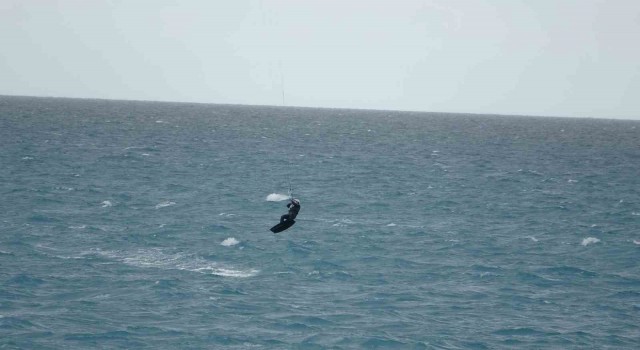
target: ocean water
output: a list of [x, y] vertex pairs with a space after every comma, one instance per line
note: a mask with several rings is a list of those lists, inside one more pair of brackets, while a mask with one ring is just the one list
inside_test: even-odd
[[[561, 349], [638, 349], [640, 345], [640, 121], [625, 121], [215, 105], [12, 97], [0, 97], [0, 349]], [[293, 228], [276, 235], [268, 231], [284, 213], [289, 186], [303, 207]]]

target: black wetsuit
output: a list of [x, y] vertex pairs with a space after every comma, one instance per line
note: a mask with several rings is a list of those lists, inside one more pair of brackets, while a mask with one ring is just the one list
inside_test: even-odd
[[290, 203], [286, 205], [289, 209], [288, 213], [281, 216], [280, 223], [282, 223], [286, 220], [294, 220], [298, 214], [300, 210], [300, 205], [297, 205], [293, 203]]

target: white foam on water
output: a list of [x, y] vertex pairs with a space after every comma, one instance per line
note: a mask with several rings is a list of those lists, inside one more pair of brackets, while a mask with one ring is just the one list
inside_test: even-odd
[[209, 261], [192, 254], [180, 253], [169, 254], [165, 253], [159, 249], [138, 249], [140, 250], [130, 252], [120, 251], [111, 251], [93, 250], [92, 253], [96, 253], [103, 256], [120, 261], [125, 264], [132, 266], [146, 268], [154, 268], [174, 270], [181, 270], [226, 277], [234, 277], [243, 278], [255, 276], [260, 271], [255, 269], [248, 269], [242, 270], [220, 264], [216, 262]]
[[536, 237], [532, 236], [528, 236], [528, 238], [530, 238], [533, 242], [537, 242], [539, 241]]
[[593, 243], [597, 243], [601, 241], [597, 238], [593, 237], [588, 237], [584, 239], [583, 239], [581, 243], [582, 246], [586, 246]]
[[390, 223], [385, 226], [391, 227], [398, 226], [394, 223]]
[[337, 227], [340, 227], [349, 225], [350, 224], [354, 224], [354, 222], [348, 219], [343, 219], [339, 220], [332, 220], [334, 221], [338, 221], [331, 226]]
[[159, 209], [165, 207], [171, 206], [176, 204], [175, 202], [169, 201], [165, 201], [160, 203], [155, 206], [155, 209]]
[[224, 277], [230, 277], [245, 278], [254, 276], [260, 271], [256, 270], [252, 270], [244, 271], [224, 268], [218, 267], [202, 267], [193, 271], [207, 274], [211, 274]]
[[271, 193], [266, 197], [266, 201], [273, 201], [271, 202], [277, 201], [281, 201], [288, 200], [290, 197], [288, 195], [276, 193]]
[[640, 241], [636, 240], [633, 240], [633, 243], [637, 245], [640, 245]]
[[104, 201], [101, 203], [103, 208], [108, 207], [109, 207], [113, 206], [112, 202], [107, 200], [105, 201]]
[[238, 240], [233, 237], [230, 237], [221, 242], [221, 245], [226, 246], [232, 246], [236, 245], [240, 243]]

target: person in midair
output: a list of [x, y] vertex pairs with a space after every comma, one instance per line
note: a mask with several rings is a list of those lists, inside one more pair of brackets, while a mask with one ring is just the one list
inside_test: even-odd
[[281, 216], [280, 221], [280, 223], [282, 223], [289, 220], [294, 220], [298, 214], [301, 208], [300, 203], [298, 199], [292, 198], [290, 202], [290, 203], [286, 204], [289, 209], [288, 213]]

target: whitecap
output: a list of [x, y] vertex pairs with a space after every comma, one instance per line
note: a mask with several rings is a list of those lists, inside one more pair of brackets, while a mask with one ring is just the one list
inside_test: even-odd
[[387, 225], [385, 226], [391, 227], [398, 226], [394, 223], [390, 223]]
[[533, 242], [537, 242], [539, 241], [536, 237], [532, 236], [528, 236], [528, 238], [530, 238]]
[[109, 294], [101, 294], [97, 295], [93, 297], [92, 298], [92, 299], [96, 299], [101, 300], [108, 299], [112, 296]]
[[165, 201], [160, 203], [155, 206], [155, 209], [157, 209], [174, 205], [177, 203], [170, 201]]
[[260, 271], [255, 269], [238, 269], [226, 266], [191, 254], [179, 253], [169, 254], [165, 253], [159, 249], [140, 249], [136, 251], [129, 252], [123, 251], [104, 251], [97, 249], [92, 252], [116, 260], [128, 265], [143, 268], [153, 268], [188, 271], [225, 277], [236, 277], [243, 278], [255, 276]]
[[637, 245], [640, 245], [640, 241], [636, 240], [633, 240], [633, 243]]
[[342, 219], [340, 220], [336, 220], [334, 221], [338, 221], [331, 226], [337, 227], [346, 226], [355, 223], [351, 220], [347, 219]]
[[583, 239], [581, 243], [582, 246], [586, 246], [593, 243], [597, 243], [601, 241], [597, 238], [593, 237], [589, 237], [584, 239]]
[[251, 269], [246, 271], [231, 269], [216, 267], [205, 267], [198, 269], [194, 270], [195, 272], [206, 273], [224, 277], [230, 277], [245, 278], [254, 276], [260, 271]]
[[104, 201], [101, 203], [103, 208], [108, 207], [109, 207], [113, 206], [112, 202], [107, 200], [105, 201]]
[[276, 193], [270, 193], [266, 198], [267, 201], [281, 201], [288, 200], [290, 197], [287, 195]]
[[221, 245], [226, 246], [232, 246], [236, 245], [240, 243], [238, 240], [233, 237], [230, 237], [221, 242]]

